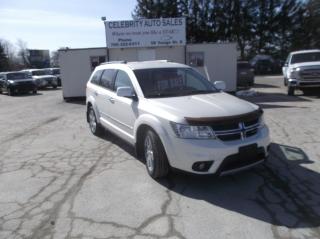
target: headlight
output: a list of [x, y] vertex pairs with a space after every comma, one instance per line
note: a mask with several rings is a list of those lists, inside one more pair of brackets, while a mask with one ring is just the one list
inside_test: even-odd
[[266, 126], [265, 120], [263, 115], [261, 115], [259, 122], [259, 127], [262, 128]]
[[11, 84], [15, 84], [15, 81], [11, 80], [9, 80], [7, 81]]
[[216, 138], [214, 133], [210, 126], [193, 126], [171, 122], [171, 125], [177, 137], [181, 138], [190, 139], [214, 139]]
[[296, 78], [297, 78], [298, 73], [300, 70], [299, 66], [298, 68], [292, 68], [290, 71], [289, 78], [295, 79]]

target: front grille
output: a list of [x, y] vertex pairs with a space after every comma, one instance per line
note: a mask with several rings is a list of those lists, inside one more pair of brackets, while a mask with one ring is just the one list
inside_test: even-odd
[[240, 115], [223, 117], [205, 118], [196, 119], [192, 118], [186, 118], [189, 124], [194, 125], [209, 125], [213, 130], [217, 138], [223, 141], [231, 141], [243, 139], [249, 137], [256, 135], [260, 126], [260, 120], [262, 113], [262, 109], [260, 109], [246, 114]]
[[16, 85], [23, 86], [28, 86], [33, 85], [33, 82], [29, 81], [19, 81], [21, 82], [17, 81], [16, 84]]
[[320, 69], [305, 69], [300, 72], [300, 75], [302, 79], [307, 80], [320, 79]]

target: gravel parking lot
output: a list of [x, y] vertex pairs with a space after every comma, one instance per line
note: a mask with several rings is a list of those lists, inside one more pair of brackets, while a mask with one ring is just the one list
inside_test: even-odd
[[233, 175], [218, 178], [210, 177], [197, 177], [179, 173], [159, 182], [152, 180], [147, 174], [144, 164], [135, 158], [133, 148], [108, 133], [102, 139], [91, 135], [85, 119], [85, 106], [83, 102], [64, 103], [61, 90], [52, 90], [40, 91], [38, 95], [24, 95], [12, 97], [0, 94], [0, 238], [30, 238], [34, 239], [59, 238], [243, 238], [320, 238], [320, 97], [316, 95], [307, 95], [287, 96], [281, 77], [271, 76], [269, 77], [256, 77], [255, 95], [244, 97], [262, 106], [265, 111], [265, 117], [271, 131], [272, 143], [270, 157], [266, 163], [253, 169]]

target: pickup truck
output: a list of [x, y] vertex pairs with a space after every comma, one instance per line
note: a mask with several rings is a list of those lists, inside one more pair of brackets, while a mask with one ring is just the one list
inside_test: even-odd
[[296, 89], [301, 89], [304, 93], [309, 90], [313, 88], [320, 88], [320, 50], [317, 49], [313, 50], [306, 50], [291, 52], [288, 57], [282, 69], [284, 78], [284, 85], [287, 86], [287, 94], [291, 96], [294, 95]]

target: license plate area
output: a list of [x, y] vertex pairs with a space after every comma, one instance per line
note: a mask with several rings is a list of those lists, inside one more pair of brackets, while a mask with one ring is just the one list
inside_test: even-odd
[[251, 144], [249, 145], [244, 146], [240, 147], [239, 148], [239, 158], [245, 158], [249, 159], [247, 158], [253, 159], [258, 157], [258, 148], [257, 144]]

